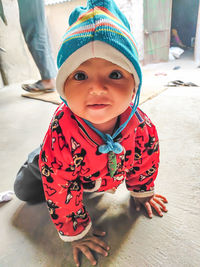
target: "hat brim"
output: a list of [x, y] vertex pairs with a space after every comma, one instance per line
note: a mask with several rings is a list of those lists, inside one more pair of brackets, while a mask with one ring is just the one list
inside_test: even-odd
[[56, 82], [56, 88], [58, 92], [63, 99], [65, 99], [64, 86], [66, 80], [69, 75], [84, 62], [92, 58], [102, 58], [111, 62], [123, 68], [129, 72], [133, 74], [135, 82], [135, 89], [136, 91], [140, 83], [140, 80], [136, 71], [132, 63], [121, 52], [112, 46], [104, 42], [100, 41], [94, 41], [88, 43], [77, 50], [67, 58], [60, 68], [57, 75]]

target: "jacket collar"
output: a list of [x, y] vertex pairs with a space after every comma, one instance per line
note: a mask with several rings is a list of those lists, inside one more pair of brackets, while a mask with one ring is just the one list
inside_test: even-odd
[[[102, 138], [92, 129], [85, 123], [83, 119], [78, 116], [74, 114], [74, 119], [76, 120], [79, 130], [80, 133], [93, 145], [98, 146], [104, 144], [104, 142]], [[135, 113], [125, 128], [115, 139], [116, 141], [117, 139], [120, 144], [130, 133], [130, 131], [132, 131], [137, 128], [140, 124], [144, 122], [144, 120], [141, 115], [141, 112], [139, 108], [138, 107]], [[120, 120], [120, 125], [122, 125], [128, 118], [132, 110], [131, 107], [128, 107], [126, 111], [122, 114], [121, 114], [119, 118]]]

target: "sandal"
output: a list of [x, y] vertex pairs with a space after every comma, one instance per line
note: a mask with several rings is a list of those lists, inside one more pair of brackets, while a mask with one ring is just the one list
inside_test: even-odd
[[180, 80], [173, 80], [175, 81], [170, 81], [166, 86], [170, 87], [183, 86], [184, 86], [184, 82]]
[[55, 88], [45, 88], [42, 82], [42, 80], [40, 80], [32, 84], [22, 84], [21, 88], [22, 86], [22, 90], [23, 89], [28, 92], [33, 93], [40, 93], [38, 92], [49, 93], [55, 91]]
[[197, 87], [199, 86], [191, 82], [188, 82], [186, 83], [180, 80], [175, 80], [170, 82], [165, 86], [171, 87], [182, 86], [186, 86], [191, 87], [189, 86]]

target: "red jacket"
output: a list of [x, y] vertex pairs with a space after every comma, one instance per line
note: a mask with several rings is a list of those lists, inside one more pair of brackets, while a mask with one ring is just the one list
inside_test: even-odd
[[[61, 238], [65, 241], [71, 241], [80, 239], [87, 234], [91, 226], [91, 220], [82, 201], [83, 195], [83, 191], [98, 192], [116, 189], [125, 179], [127, 188], [131, 191], [131, 195], [138, 197], [153, 195], [154, 185], [154, 181], [157, 175], [159, 160], [158, 136], [155, 127], [147, 116], [138, 108], [126, 127], [115, 139], [122, 145], [124, 149], [122, 153], [116, 155], [116, 171], [113, 177], [110, 176], [109, 168], [108, 154], [102, 154], [98, 152], [98, 146], [103, 144], [101, 137], [96, 133], [79, 117], [73, 114], [65, 104], [61, 104], [56, 111], [50, 125], [43, 142], [39, 162], [45, 195], [52, 220], [56, 227]], [[131, 111], [130, 106], [120, 117], [120, 124], [126, 121]]]

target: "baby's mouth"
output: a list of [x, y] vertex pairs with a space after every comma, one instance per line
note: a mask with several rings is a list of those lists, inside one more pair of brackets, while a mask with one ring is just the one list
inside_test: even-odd
[[106, 106], [110, 106], [107, 104], [91, 104], [86, 106], [88, 106], [88, 108], [93, 109], [102, 109], [108, 107]]

